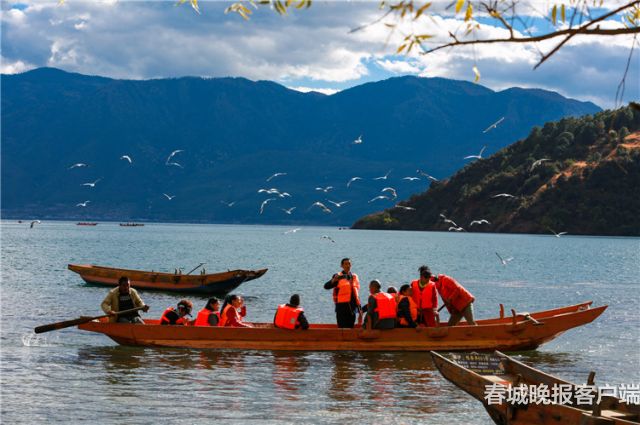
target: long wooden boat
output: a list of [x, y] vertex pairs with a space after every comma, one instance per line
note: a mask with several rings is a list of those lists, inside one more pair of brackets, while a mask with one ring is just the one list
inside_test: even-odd
[[128, 223], [119, 223], [119, 226], [126, 227], [140, 227], [144, 226], [144, 223], [126, 222]]
[[79, 226], [95, 226], [99, 223], [95, 222], [79, 222], [75, 224]]
[[188, 274], [133, 270], [91, 265], [68, 264], [68, 269], [79, 274], [85, 282], [92, 285], [111, 286], [117, 286], [118, 279], [123, 276], [129, 277], [132, 286], [137, 289], [167, 291], [171, 292], [222, 295], [229, 293], [243, 283], [260, 277], [266, 273], [268, 269], [252, 270], [232, 270], [225, 272], [210, 274]]
[[505, 351], [533, 349], [572, 328], [586, 324], [594, 320], [605, 310], [606, 306], [591, 308], [589, 303], [533, 313], [534, 320], [521, 315], [477, 321], [477, 327], [464, 324], [449, 327], [443, 324], [432, 328], [398, 328], [389, 330], [353, 329], [340, 328], [332, 324], [312, 324], [307, 331], [293, 331], [276, 328], [271, 324], [256, 323], [253, 328], [245, 328], [178, 326], [160, 326], [157, 320], [147, 320], [145, 325], [117, 324], [100, 321], [94, 321], [79, 325], [81, 329], [105, 334], [121, 345], [158, 346], [221, 349], [293, 350], [334, 351], [350, 350], [364, 351], [494, 350], [498, 348]]
[[[434, 352], [431, 353], [435, 365], [445, 378], [481, 402], [495, 423], [499, 425], [537, 425], [555, 424], [578, 425], [624, 425], [640, 423], [640, 405], [629, 404], [609, 395], [601, 394], [600, 401], [596, 388], [593, 384], [594, 373], [592, 372], [586, 385], [578, 386], [528, 366], [496, 350], [493, 354], [479, 353], [452, 354], [454, 361]], [[520, 388], [512, 393], [526, 394], [526, 399], [512, 399], [497, 397], [498, 394], [509, 394], [509, 389]], [[556, 395], [554, 400], [554, 388], [562, 389], [570, 395], [563, 400]], [[540, 400], [541, 391], [536, 388], [548, 389], [545, 398], [546, 402]]]

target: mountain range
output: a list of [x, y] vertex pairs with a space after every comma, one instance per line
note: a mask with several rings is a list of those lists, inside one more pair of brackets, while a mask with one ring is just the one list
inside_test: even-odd
[[[513, 88], [497, 92], [477, 84], [440, 78], [399, 77], [354, 87], [329, 96], [314, 92], [302, 93], [268, 81], [252, 81], [242, 78], [185, 78], [142, 80], [121, 80], [70, 73], [58, 69], [42, 68], [15, 75], [2, 75], [2, 217], [112, 220], [349, 225], [362, 216], [392, 206], [399, 200], [428, 189], [430, 182], [416, 169], [442, 180], [467, 164], [463, 157], [476, 154], [486, 145], [485, 157], [528, 135], [532, 127], [570, 116], [580, 116], [601, 110], [595, 104], [565, 98], [549, 90]], [[397, 190], [397, 199], [374, 199], [386, 186]], [[283, 197], [257, 191], [273, 188], [291, 195]], [[316, 201], [326, 205], [332, 213], [313, 205]], [[267, 178], [277, 172], [286, 173], [266, 182]], [[329, 202], [350, 201], [338, 208]], [[347, 182], [355, 176], [363, 178], [347, 186]], [[264, 207], [260, 215], [261, 203], [272, 198]], [[82, 184], [98, 181], [93, 188]], [[80, 162], [87, 167], [69, 167]], [[167, 160], [174, 150], [182, 151]], [[325, 192], [315, 189], [334, 186]], [[289, 215], [283, 210], [296, 207]], [[133, 160], [119, 159], [126, 154]]]

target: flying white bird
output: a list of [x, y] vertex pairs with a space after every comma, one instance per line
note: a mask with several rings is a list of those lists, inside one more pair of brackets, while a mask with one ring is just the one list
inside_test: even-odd
[[413, 181], [420, 180], [420, 178], [418, 177], [404, 177], [403, 180]]
[[377, 200], [381, 199], [385, 199], [389, 200], [390, 198], [386, 196], [380, 195], [378, 196], [377, 196], [368, 201], [368, 203], [371, 203]]
[[455, 232], [465, 231], [465, 229], [461, 227], [453, 227], [453, 226], [448, 228], [448, 231], [457, 231]]
[[262, 189], [258, 190], [258, 193], [262, 193], [273, 194], [277, 195], [281, 198], [287, 197], [291, 197], [291, 195], [289, 193], [285, 192], [279, 192], [279, 190], [275, 188], [270, 188], [272, 189]]
[[320, 207], [323, 212], [328, 213], [332, 213], [332, 211], [322, 203], [320, 202], [314, 202], [309, 209], [315, 206]]
[[31, 221], [30, 226], [30, 228], [33, 228], [35, 224], [39, 224], [42, 222], [39, 220], [33, 220], [35, 221]]
[[436, 178], [418, 169], [416, 172], [421, 175], [428, 178], [429, 179], [435, 182], [436, 182], [440, 181]]
[[233, 206], [236, 202], [237, 201], [228, 202], [222, 201], [220, 202], [228, 206], [229, 207], [233, 207]]
[[167, 165], [169, 163], [173, 156], [174, 156], [179, 153], [183, 152], [183, 150], [174, 150], [168, 157], [166, 161]]
[[490, 198], [501, 198], [499, 197], [508, 198], [516, 198], [516, 196], [506, 193], [502, 193], [495, 195]]
[[487, 133], [489, 131], [496, 128], [505, 118], [506, 117], [501, 117], [499, 120], [492, 124], [483, 131], [483, 133]]
[[393, 207], [393, 208], [397, 208], [408, 211], [414, 211], [415, 209], [415, 208], [402, 205], [398, 204]]
[[384, 176], [380, 176], [380, 177], [373, 178], [373, 180], [386, 180], [391, 172], [393, 170], [389, 170]]
[[331, 203], [337, 207], [339, 208], [343, 205], [349, 202], [350, 201], [333, 202], [335, 201], [328, 200], [327, 201]]
[[505, 259], [503, 259], [496, 251], [495, 253], [499, 259], [503, 266], [507, 266], [508, 262], [512, 261], [514, 259], [513, 257], [509, 257]]
[[322, 187], [316, 187], [315, 190], [318, 191], [324, 191], [322, 192], [326, 193], [332, 189], [333, 189], [333, 186], [328, 186], [324, 188]]
[[482, 154], [486, 148], [486, 146], [485, 146], [479, 151], [481, 152], [477, 155], [472, 155], [464, 157], [463, 159], [472, 159], [470, 158], [482, 159]]
[[551, 159], [543, 158], [538, 160], [537, 160], [533, 162], [531, 168], [530, 167], [530, 172], [532, 172], [535, 168], [543, 163], [543, 162], [548, 161]]
[[359, 137], [352, 142], [352, 144], [361, 144], [363, 143], [362, 136], [361, 134]]
[[281, 208], [283, 209], [280, 209], [286, 213], [286, 214], [290, 215], [292, 212], [292, 211], [296, 209], [296, 207], [292, 207], [288, 209]]
[[77, 168], [88, 167], [88, 165], [84, 163], [77, 163], [67, 168], [70, 169]]
[[382, 189], [381, 192], [387, 192], [387, 191], [391, 193], [393, 199], [397, 198], [397, 193], [395, 189], [391, 187], [386, 187]]
[[298, 231], [302, 229], [300, 228], [293, 228], [295, 229], [291, 229], [284, 232], [282, 233], [285, 234], [296, 233]]
[[93, 182], [83, 183], [82, 186], [87, 186], [93, 188], [100, 180], [101, 182], [101, 177]]
[[167, 162], [166, 165], [169, 166], [175, 166], [180, 168], [184, 168], [180, 163], [174, 162]]
[[276, 177], [281, 176], [287, 175], [287, 173], [279, 172], [277, 172], [266, 179], [267, 182], [271, 181], [272, 179]]
[[132, 163], [132, 158], [128, 155], [124, 155], [119, 158], [121, 160], [125, 160], [129, 162], [131, 165]]
[[559, 238], [563, 235], [568, 234], [568, 232], [563, 232], [557, 233], [553, 230], [551, 228], [547, 228], [554, 234], [555, 237]]
[[459, 227], [454, 221], [449, 219], [445, 216], [443, 214], [439, 214], [441, 218], [442, 218], [445, 223], [447, 223], [451, 224], [456, 227]]
[[332, 243], [336, 243], [335, 242], [332, 238], [327, 235], [323, 235], [322, 234], [321, 239], [326, 239], [332, 242]]
[[162, 194], [169, 200], [169, 201], [173, 199], [173, 197], [174, 199], [176, 195], [174, 195], [172, 196], [165, 193]]
[[260, 214], [262, 214], [266, 205], [270, 202], [274, 200], [276, 200], [276, 198], [269, 198], [265, 200], [261, 203], [260, 210]]
[[90, 204], [90, 201], [89, 200], [76, 204], [77, 205], [75, 206], [86, 207], [89, 202]]
[[490, 222], [485, 219], [480, 219], [482, 220], [473, 220], [470, 224], [470, 226], [472, 226], [476, 224], [491, 224]]
[[347, 184], [347, 187], [350, 187], [351, 183], [352, 183], [358, 180], [362, 180], [362, 178], [360, 177], [354, 177], [350, 179]]

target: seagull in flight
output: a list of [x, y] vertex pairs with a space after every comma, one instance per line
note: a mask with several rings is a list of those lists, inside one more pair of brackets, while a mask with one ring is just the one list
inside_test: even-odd
[[402, 205], [398, 204], [397, 204], [392, 208], [397, 208], [408, 211], [415, 211], [415, 208]]
[[473, 220], [470, 224], [469, 226], [472, 226], [476, 224], [491, 224], [490, 222], [485, 219], [480, 219], [482, 220]]
[[30, 226], [30, 228], [33, 228], [35, 224], [39, 224], [42, 222], [39, 220], [33, 220], [35, 221], [31, 221]]
[[481, 152], [477, 155], [470, 155], [463, 158], [464, 159], [472, 159], [470, 158], [482, 159], [482, 154], [486, 148], [486, 144], [480, 151]]
[[288, 197], [292, 197], [291, 196], [288, 192], [279, 192], [279, 190], [275, 188], [270, 188], [272, 189], [262, 189], [258, 190], [258, 193], [277, 194], [280, 198]]
[[285, 234], [296, 233], [298, 231], [302, 229], [300, 228], [293, 228], [295, 229], [291, 229], [284, 232], [282, 233]]
[[296, 209], [296, 207], [292, 207], [288, 209], [281, 208], [283, 209], [280, 209], [286, 213], [286, 214], [291, 215], [292, 211]]
[[125, 160], [129, 162], [131, 165], [132, 163], [132, 158], [128, 155], [122, 155], [119, 159], [121, 160]]
[[554, 234], [555, 237], [559, 238], [563, 235], [568, 234], [568, 232], [563, 232], [557, 233], [553, 230], [551, 228], [547, 228]]
[[84, 163], [77, 163], [72, 165], [67, 169], [79, 168], [88, 167], [88, 165]]
[[339, 208], [343, 205], [349, 202], [348, 200], [346, 201], [336, 202], [329, 200], [327, 200], [328, 202], [333, 204], [334, 205]]
[[320, 202], [316, 202], [312, 204], [310, 208], [311, 208], [315, 206], [320, 207], [323, 212], [328, 213], [332, 213], [332, 211], [322, 203]]
[[174, 150], [168, 157], [165, 163], [169, 166], [177, 166], [181, 168], [185, 168], [182, 165], [176, 162], [171, 162], [172, 157], [173, 157], [177, 154], [183, 152], [183, 150]]
[[543, 158], [538, 160], [537, 160], [533, 162], [531, 168], [530, 167], [530, 172], [532, 172], [535, 168], [543, 163], [543, 162], [548, 161], [551, 159]]
[[490, 198], [501, 198], [499, 197], [506, 198], [516, 198], [516, 196], [506, 193], [502, 193], [495, 195]]
[[404, 177], [403, 180], [413, 181], [420, 180], [420, 178], [418, 177], [413, 177], [407, 176], [409, 177]]
[[499, 259], [503, 266], [507, 266], [508, 262], [512, 261], [514, 259], [513, 257], [509, 257], [505, 259], [503, 259], [496, 251], [495, 253]]
[[358, 138], [357, 138], [351, 143], [354, 144], [361, 144], [363, 143], [362, 136], [363, 135], [359, 135]]
[[393, 170], [389, 170], [384, 176], [380, 176], [380, 177], [373, 178], [373, 180], [386, 180], [391, 172]]
[[76, 204], [77, 205], [75, 206], [86, 207], [89, 202], [90, 204], [90, 201], [89, 200]]
[[222, 201], [220, 202], [228, 206], [229, 207], [233, 207], [234, 204], [235, 206], [236, 201], [228, 202]]
[[418, 169], [416, 172], [421, 175], [428, 178], [429, 179], [435, 182], [438, 182], [439, 180], [432, 176]]
[[87, 186], [93, 188], [100, 180], [101, 182], [101, 177], [93, 182], [83, 183], [82, 186]]
[[386, 196], [382, 195], [379, 195], [368, 201], [368, 203], [371, 203], [379, 199], [385, 199], [389, 200], [390, 198]]
[[499, 120], [492, 124], [483, 131], [483, 133], [487, 133], [489, 131], [496, 128], [505, 118], [506, 117], [501, 117]]
[[332, 242], [332, 243], [336, 243], [335, 242], [332, 238], [327, 235], [323, 235], [322, 234], [321, 239], [326, 239]]
[[[439, 214], [441, 218], [442, 218], [445, 223], [448, 223], [456, 227], [459, 227], [454, 221], [449, 219], [443, 214]], [[448, 229], [451, 230], [451, 229], [452, 228]]]
[[268, 182], [272, 180], [272, 179], [276, 177], [281, 176], [287, 175], [287, 173], [280, 172], [276, 172], [276, 173], [272, 175], [265, 180]]
[[454, 231], [458, 232], [465, 231], [465, 229], [461, 227], [456, 227], [452, 226], [448, 228], [448, 231]]
[[354, 177], [352, 178], [348, 181], [348, 182], [346, 186], [349, 187], [350, 187], [351, 183], [352, 183], [358, 180], [364, 180], [360, 177]]
[[174, 195], [172, 196], [165, 193], [162, 194], [170, 201], [174, 198], [175, 198], [176, 195]]
[[382, 189], [381, 192], [387, 192], [387, 191], [391, 193], [392, 197], [392, 199], [396, 199], [397, 197], [397, 193], [395, 189], [391, 187], [386, 187]]
[[324, 191], [322, 192], [326, 193], [332, 189], [333, 189], [333, 186], [329, 186], [325, 187], [316, 187], [315, 190], [318, 191]]
[[262, 214], [266, 205], [270, 202], [274, 200], [276, 200], [276, 198], [269, 198], [265, 200], [261, 203], [260, 210], [260, 214]]

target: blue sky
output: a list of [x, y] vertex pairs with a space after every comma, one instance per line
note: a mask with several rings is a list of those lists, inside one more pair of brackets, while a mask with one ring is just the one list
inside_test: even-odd
[[[411, 31], [435, 34], [435, 40], [443, 40], [436, 34], [464, 30], [462, 19], [443, 9], [450, 1], [433, 3], [442, 12], [433, 18], [404, 23], [393, 32], [383, 24], [395, 22], [391, 17], [354, 33], [349, 30], [378, 19], [381, 15], [377, 2], [314, 2], [311, 8], [281, 16], [265, 7], [255, 11], [250, 20], [245, 21], [235, 14], [224, 14], [227, 2], [200, 2], [200, 15], [187, 4], [176, 6], [175, 2], [92, 1], [66, 0], [62, 5], [57, 2], [2, 2], [2, 73], [14, 73], [44, 66], [57, 67], [68, 71], [119, 78], [138, 79], [189, 76], [215, 77], [241, 76], [254, 80], [271, 80], [299, 90], [313, 89], [330, 93], [364, 83], [401, 75], [434, 76], [474, 81], [473, 65], [477, 65], [482, 75], [480, 83], [495, 90], [516, 86], [545, 88], [579, 100], [590, 100], [603, 107], [613, 107], [616, 89], [621, 78], [633, 41], [633, 37], [578, 37], [539, 68], [533, 71], [539, 52], [533, 45], [490, 45], [440, 51], [431, 55], [394, 55], [404, 34]], [[537, 33], [550, 28], [543, 16], [549, 16], [548, 1], [523, 2], [525, 22]], [[640, 99], [640, 50], [637, 42], [627, 81], [624, 102]], [[494, 35], [504, 34], [505, 30], [490, 25], [491, 20], [479, 17], [482, 33]], [[621, 26], [619, 16], [603, 24], [612, 27]], [[548, 42], [537, 46], [544, 51], [550, 49], [556, 42]], [[605, 2], [612, 7], [621, 2]]]

